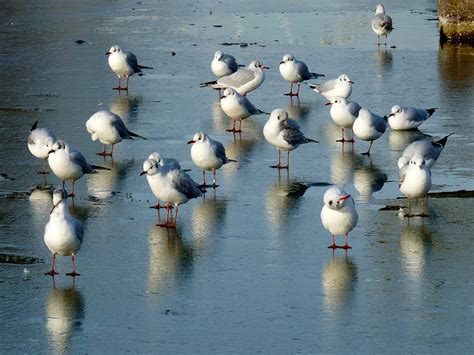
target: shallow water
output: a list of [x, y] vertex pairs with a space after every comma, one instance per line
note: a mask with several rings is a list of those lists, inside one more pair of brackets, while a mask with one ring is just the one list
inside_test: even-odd
[[[6, 1], [0, 16], [2, 44], [1, 134], [6, 138], [0, 146], [0, 171], [16, 179], [0, 181], [0, 253], [40, 258], [44, 263], [23, 265], [0, 263], [0, 312], [5, 326], [0, 331], [3, 352], [77, 352], [282, 353], [401, 352], [468, 353], [472, 347], [473, 311], [473, 199], [435, 197], [428, 202], [430, 218], [408, 220], [398, 217], [398, 211], [379, 211], [380, 207], [401, 205], [396, 162], [404, 147], [423, 133], [389, 131], [373, 145], [372, 160], [359, 154], [368, 148], [368, 142], [356, 142], [354, 151], [335, 142], [340, 132], [330, 119], [325, 101], [303, 85], [299, 101], [281, 95], [289, 89], [278, 73], [278, 63], [287, 51], [330, 79], [346, 71], [355, 82], [352, 99], [380, 114], [387, 114], [393, 104], [440, 108], [421, 128], [422, 132], [439, 138], [454, 132], [433, 170], [433, 192], [473, 190], [473, 142], [474, 50], [439, 45], [434, 1], [404, 1], [387, 10], [395, 22], [387, 47], [377, 48], [370, 25], [373, 3], [338, 2], [301, 1], [297, 7], [288, 2], [240, 2], [238, 8], [231, 3], [201, 2], [148, 4], [134, 1], [65, 3], [61, 2]], [[59, 258], [56, 282], [42, 274], [48, 269], [50, 255], [42, 239], [51, 206], [51, 194], [37, 174], [41, 162], [30, 155], [25, 142], [30, 126], [37, 120], [82, 151], [91, 163], [107, 166], [112, 170], [79, 179], [72, 213], [85, 223], [85, 240], [76, 260], [80, 276], [74, 281], [64, 275], [70, 268], [70, 258]], [[321, 142], [292, 151], [291, 170], [280, 174], [267, 167], [276, 161], [276, 149], [265, 142], [262, 131], [266, 116], [248, 118], [241, 138], [224, 132], [232, 123], [220, 110], [215, 92], [199, 88], [199, 83], [211, 79], [210, 62], [217, 48], [232, 53], [244, 65], [257, 57], [270, 66], [265, 83], [248, 98], [265, 112], [281, 106], [299, 121], [306, 135]], [[200, 129], [223, 142], [230, 157], [238, 161], [218, 171], [219, 188], [181, 207], [177, 231], [156, 227], [156, 211], [147, 208], [156, 200], [140, 174], [143, 161], [153, 150], [182, 161], [197, 181], [201, 174], [191, 163], [187, 141]], [[318, 218], [327, 183], [345, 184], [355, 198], [360, 219], [350, 238], [353, 249], [348, 252], [327, 250], [330, 237]], [[117, 144], [113, 161], [95, 156], [102, 146], [91, 141], [83, 125], [99, 109], [110, 109], [121, 115], [131, 130], [149, 138]], [[143, 76], [131, 78], [129, 95], [110, 90], [117, 83], [104, 54], [115, 43], [133, 51], [142, 63], [156, 68]], [[48, 175], [46, 185], [59, 187], [57, 178]], [[224, 42], [250, 45], [221, 46]]]

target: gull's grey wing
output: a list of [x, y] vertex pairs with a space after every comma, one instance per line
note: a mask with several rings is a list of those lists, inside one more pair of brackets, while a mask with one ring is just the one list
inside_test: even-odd
[[282, 130], [283, 138], [286, 142], [292, 145], [298, 145], [303, 144], [308, 142], [308, 140], [300, 130], [290, 126]]
[[73, 218], [72, 220], [75, 231], [78, 238], [81, 242], [83, 241], [84, 229], [83, 223], [78, 220]]
[[348, 105], [348, 109], [351, 115], [357, 117], [361, 108], [361, 107], [358, 103], [354, 102], [349, 102]]
[[142, 72], [138, 64], [137, 57], [131, 52], [124, 52], [124, 55], [125, 53], [127, 63], [131, 66], [135, 73], [139, 73]]
[[69, 155], [70, 158], [72, 162], [81, 166], [82, 170], [84, 174], [91, 173], [95, 173], [95, 171], [87, 162], [83, 154], [78, 151], [71, 151]]
[[333, 79], [321, 84], [317, 84], [315, 85], [315, 89], [320, 93], [321, 93], [332, 90], [335, 88], [337, 81], [337, 79]]
[[374, 28], [380, 29], [391, 30], [393, 29], [392, 25], [392, 21], [391, 17], [385, 14], [379, 14], [375, 15], [372, 21], [372, 24]]
[[220, 159], [225, 163], [227, 162], [227, 159], [225, 149], [221, 142], [214, 141], [213, 144], [214, 144], [216, 156]]
[[373, 122], [374, 128], [379, 132], [384, 133], [386, 130], [387, 126], [387, 122], [382, 117], [375, 115], [376, 117]]
[[189, 199], [198, 197], [202, 195], [197, 183], [187, 174], [180, 170], [171, 170], [168, 174], [171, 180], [172, 187], [182, 193]]
[[127, 139], [131, 139], [129, 130], [128, 130], [123, 121], [118, 115], [114, 114], [114, 120], [112, 123], [112, 124], [117, 130], [121, 138]]
[[226, 54], [225, 54], [223, 59], [230, 69], [234, 72], [236, 72], [238, 69], [238, 64], [236, 60], [232, 55]]
[[304, 62], [300, 61], [296, 61], [295, 66], [296, 64], [297, 71], [297, 75], [303, 80], [308, 80], [312, 78], [313, 78], [313, 76], [310, 72], [307, 66]]
[[236, 72], [228, 76], [223, 77], [218, 79], [216, 83], [220, 86], [231, 87], [239, 87], [247, 83], [255, 78], [255, 72], [247, 68], [239, 68]]

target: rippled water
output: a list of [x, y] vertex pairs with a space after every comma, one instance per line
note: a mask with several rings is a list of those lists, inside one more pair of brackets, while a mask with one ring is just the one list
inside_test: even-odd
[[[0, 254], [29, 257], [32, 264], [0, 264], [0, 312], [5, 326], [0, 330], [3, 352], [88, 352], [239, 353], [444, 352], [466, 353], [472, 348], [473, 200], [465, 198], [431, 198], [428, 203], [430, 217], [424, 220], [398, 218], [398, 211], [379, 211], [380, 207], [401, 205], [396, 162], [405, 146], [421, 136], [421, 132], [388, 132], [374, 144], [371, 160], [359, 154], [368, 148], [368, 142], [356, 142], [354, 151], [335, 142], [340, 132], [330, 119], [324, 99], [303, 86], [300, 101], [283, 96], [289, 86], [279, 76], [278, 63], [287, 51], [330, 79], [346, 71], [355, 82], [352, 99], [380, 114], [387, 114], [393, 104], [440, 108], [420, 129], [436, 138], [454, 132], [433, 170], [433, 192], [474, 190], [472, 137], [474, 109], [474, 53], [471, 48], [439, 47], [435, 1], [419, 1], [385, 5], [395, 24], [387, 47], [378, 48], [370, 25], [374, 4], [345, 2], [245, 2], [234, 3], [207, 2], [59, 2], [6, 1], [1, 12], [2, 63], [0, 171], [15, 179], [0, 181]], [[36, 119], [84, 153], [89, 161], [112, 169], [79, 179], [72, 213], [85, 223], [85, 240], [76, 260], [80, 276], [74, 281], [63, 274], [70, 270], [70, 258], [60, 258], [56, 280], [43, 276], [51, 260], [42, 238], [51, 206], [50, 186], [60, 186], [56, 177], [35, 175], [42, 163], [31, 156], [25, 143], [29, 128]], [[249, 99], [265, 112], [281, 106], [299, 121], [306, 135], [321, 142], [293, 150], [290, 172], [279, 173], [267, 167], [276, 161], [277, 151], [263, 140], [264, 115], [246, 120], [241, 138], [224, 132], [232, 123], [221, 111], [214, 91], [199, 88], [199, 83], [211, 79], [210, 62], [217, 48], [232, 53], [244, 65], [257, 58], [271, 67], [261, 88], [249, 94]], [[183, 162], [197, 181], [201, 174], [191, 163], [187, 141], [201, 129], [225, 144], [228, 156], [239, 162], [225, 166], [218, 174], [219, 188], [181, 207], [177, 231], [156, 227], [156, 211], [147, 207], [156, 201], [143, 177], [139, 177], [143, 160], [154, 150]], [[328, 251], [330, 237], [318, 218], [326, 183], [345, 184], [356, 200], [360, 222], [351, 234], [352, 251]], [[117, 145], [113, 161], [94, 156], [102, 147], [90, 140], [84, 122], [99, 109], [110, 109], [123, 117], [130, 130], [146, 136], [148, 141], [127, 141]], [[107, 65], [105, 53], [113, 43], [133, 51], [142, 63], [156, 68], [142, 77], [132, 77], [128, 95], [111, 90], [117, 81]], [[222, 42], [249, 44], [222, 47]]]

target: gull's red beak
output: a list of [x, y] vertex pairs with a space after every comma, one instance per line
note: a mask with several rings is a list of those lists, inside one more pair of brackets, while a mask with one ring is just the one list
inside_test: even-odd
[[140, 174], [140, 176], [142, 176], [146, 174], [146, 171], [142, 171]]
[[351, 194], [350, 194], [340, 197], [339, 201], [340, 200], [346, 200], [350, 198], [351, 196]]
[[220, 99], [218, 100], [223, 100], [221, 99], [226, 98], [226, 96], [222, 96], [218, 98]]
[[270, 69], [270, 67], [266, 66], [262, 66], [262, 69]]
[[352, 84], [353, 84], [355, 83], [351, 80], [347, 81]]
[[196, 142], [197, 141], [191, 140], [186, 143], [188, 144], [192, 144]]
[[327, 105], [332, 105], [332, 102], [328, 102], [324, 105], [329, 106]]

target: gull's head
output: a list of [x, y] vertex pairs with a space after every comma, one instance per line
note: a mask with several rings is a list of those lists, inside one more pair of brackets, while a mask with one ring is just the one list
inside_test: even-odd
[[376, 6], [375, 13], [376, 14], [385, 14], [385, 11], [383, 5], [379, 4]]
[[221, 99], [235, 95], [237, 95], [237, 93], [234, 89], [229, 87], [230, 88], [225, 88], [223, 92], [223, 95], [219, 98]]
[[399, 169], [401, 169], [407, 165], [408, 165], [410, 161], [407, 157], [403, 156], [399, 158], [397, 164]]
[[333, 186], [326, 191], [323, 198], [325, 205], [329, 208], [334, 210], [338, 210], [342, 208], [347, 202], [352, 200], [351, 195], [349, 194], [343, 189], [336, 186]]
[[64, 141], [60, 140], [56, 140], [53, 144], [51, 148], [48, 153], [49, 154], [51, 154], [59, 151], [67, 149], [66, 148], [66, 144]]
[[121, 50], [121, 48], [117, 45], [113, 45], [106, 54], [106, 55], [110, 55], [114, 53], [122, 51]]
[[264, 69], [270, 69], [269, 67], [264, 65], [258, 60], [255, 60], [251, 62], [248, 67], [253, 70], [259, 69], [263, 70]]
[[401, 107], [399, 105], [395, 105], [391, 108], [391, 112], [389, 116], [389, 117], [401, 112]]
[[50, 213], [54, 212], [53, 211], [59, 204], [67, 199], [67, 191], [63, 189], [55, 189], [53, 193], [53, 207]]
[[158, 163], [156, 160], [152, 159], [148, 159], [144, 161], [143, 165], [143, 169], [141, 173], [140, 172], [140, 176], [142, 176], [146, 174], [150, 175], [150, 176], [155, 174], [157, 172], [158, 168]]
[[287, 62], [294, 61], [295, 59], [293, 55], [289, 53], [288, 53], [284, 55], [282, 60], [280, 64], [283, 64]]
[[223, 52], [221, 51], [216, 51], [214, 57], [216, 60], [220, 60], [223, 56]]
[[331, 99], [330, 102], [329, 102], [324, 105], [330, 105], [345, 104], [347, 102], [345, 98], [338, 96]]
[[52, 137], [48, 137], [44, 140], [43, 144], [46, 150], [47, 148], [48, 152], [52, 150], [54, 145], [55, 141]]
[[415, 155], [417, 156], [412, 157], [410, 161], [410, 165], [418, 167], [419, 169], [423, 169], [424, 166], [426, 166], [426, 163], [423, 157], [424, 156], [419, 155]]
[[346, 74], [341, 74], [338, 78], [339, 81], [343, 82], [347, 82], [351, 84], [355, 83], [354, 82], [350, 80], [349, 76]]
[[156, 162], [161, 163], [162, 159], [161, 155], [157, 152], [154, 152], [150, 154], [148, 158], [149, 159], [155, 160]]
[[272, 111], [269, 119], [276, 122], [282, 123], [286, 122], [288, 118], [288, 114], [286, 110], [280, 108]]
[[203, 132], [199, 132], [195, 133], [192, 140], [188, 141], [188, 144], [199, 143], [201, 143], [207, 141], [207, 134]]

